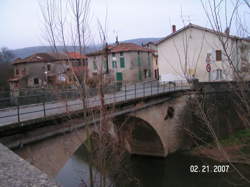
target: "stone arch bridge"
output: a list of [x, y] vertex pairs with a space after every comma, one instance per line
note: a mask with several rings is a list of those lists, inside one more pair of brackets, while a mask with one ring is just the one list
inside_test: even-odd
[[[224, 91], [227, 87], [227, 83], [205, 83], [202, 85], [198, 85], [196, 89], [179, 89], [168, 92], [161, 93], [144, 97], [137, 98], [126, 101], [120, 102], [111, 107], [110, 110], [114, 107], [116, 108], [115, 112], [110, 113], [109, 117], [112, 131], [114, 136], [118, 136], [123, 139], [129, 152], [132, 154], [156, 156], [164, 157], [177, 150], [184, 148], [185, 144], [183, 142], [183, 129], [181, 119], [180, 117], [188, 99], [197, 93], [197, 90], [204, 89], [204, 88], [212, 92]], [[0, 142], [11, 148], [15, 148], [22, 147], [23, 145], [61, 135], [69, 134], [73, 132], [84, 131], [84, 127], [89, 124], [94, 124], [98, 122], [98, 118], [90, 120], [88, 124], [84, 124], [79, 117], [83, 115], [80, 113], [72, 113], [66, 116], [60, 116], [56, 119], [37, 120], [29, 121], [26, 125], [25, 123], [14, 125], [0, 127]], [[85, 136], [74, 142], [74, 146], [69, 146], [72, 153], [82, 144], [86, 136]], [[151, 87], [151, 93], [155, 89]]]

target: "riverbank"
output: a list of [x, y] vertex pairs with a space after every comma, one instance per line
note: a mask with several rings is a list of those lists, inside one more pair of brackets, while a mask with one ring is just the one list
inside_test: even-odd
[[244, 129], [246, 130], [241, 130], [235, 133], [227, 138], [223, 139], [220, 139], [218, 144], [215, 143], [215, 142], [200, 146], [199, 146], [195, 148], [191, 151], [191, 154], [196, 156], [209, 158], [220, 162], [227, 162], [247, 164], [250, 165], [250, 129]]

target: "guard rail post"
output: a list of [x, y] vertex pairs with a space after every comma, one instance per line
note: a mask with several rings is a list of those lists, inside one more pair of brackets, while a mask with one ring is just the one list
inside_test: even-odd
[[136, 98], [136, 82], [135, 84], [135, 88], [134, 92], [135, 90], [134, 95], [135, 97], [133, 98]]
[[127, 92], [126, 87], [126, 81], [124, 85], [125, 87], [125, 102], [127, 99], [127, 95], [126, 90]]
[[157, 92], [159, 95], [159, 81], [157, 81]]
[[143, 97], [145, 97], [145, 82], [143, 82]]
[[152, 92], [152, 84], [153, 82], [151, 80], [151, 97], [153, 95]]
[[43, 108], [44, 114], [44, 118], [46, 118], [46, 110], [45, 105], [46, 99], [45, 101], [46, 97], [45, 93], [46, 93], [44, 88], [44, 91], [43, 96], [44, 94], [43, 103]]
[[19, 96], [17, 96], [17, 111], [18, 123], [20, 123], [20, 109], [19, 100]]

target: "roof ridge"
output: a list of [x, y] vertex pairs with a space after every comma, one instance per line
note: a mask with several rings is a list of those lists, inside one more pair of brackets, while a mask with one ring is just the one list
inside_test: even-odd
[[189, 24], [179, 29], [175, 32], [173, 32], [169, 34], [162, 39], [157, 42], [156, 45], [158, 45], [164, 41], [168, 39], [185, 30], [189, 28], [194, 28], [202, 30], [213, 33], [213, 34], [217, 34], [231, 38], [239, 39], [243, 40], [250, 41], [250, 40], [245, 38], [234, 35], [228, 35], [225, 33], [221, 31], [217, 31], [210, 28], [205, 27], [198, 25], [194, 24], [190, 22]]

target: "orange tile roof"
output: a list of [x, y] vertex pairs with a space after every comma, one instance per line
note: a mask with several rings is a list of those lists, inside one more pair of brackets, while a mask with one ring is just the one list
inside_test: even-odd
[[120, 52], [135, 51], [150, 52], [152, 52], [152, 50], [141, 46], [133, 43], [122, 43], [118, 45], [115, 45], [115, 46], [111, 48], [111, 52]]
[[77, 52], [67, 52], [69, 53], [65, 53], [69, 56], [70, 59], [80, 59], [80, 58], [84, 59], [88, 58], [86, 56]]

